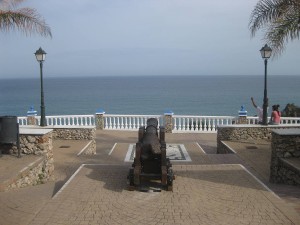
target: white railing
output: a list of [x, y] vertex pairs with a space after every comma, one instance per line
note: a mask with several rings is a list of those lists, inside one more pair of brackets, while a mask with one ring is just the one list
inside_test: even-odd
[[247, 119], [248, 124], [258, 124], [258, 117], [256, 117], [248, 116]]
[[[95, 115], [59, 115], [57, 116], [46, 116], [47, 125], [49, 126], [53, 126], [57, 127], [62, 126], [74, 127], [83, 126], [95, 126]], [[27, 117], [18, 117], [18, 120], [19, 124], [24, 126], [28, 125]], [[35, 116], [36, 122], [36, 124], [40, 124], [40, 116]]]
[[281, 117], [281, 119], [280, 124], [289, 125], [289, 124], [293, 125], [297, 124], [300, 125], [300, 118], [298, 117]]
[[173, 118], [173, 131], [176, 132], [187, 132], [208, 133], [216, 133], [217, 131], [217, 126], [220, 125], [231, 125], [236, 117], [230, 116], [184, 116], [174, 115]]
[[123, 115], [109, 114], [105, 114], [104, 119], [104, 129], [111, 130], [138, 130], [140, 126], [145, 126], [148, 118], [156, 118], [158, 121], [160, 127], [164, 124], [162, 115]]
[[24, 117], [18, 117], [18, 121], [19, 125], [25, 126], [28, 125], [27, 120], [28, 117], [24, 116], [26, 117], [22, 116]]
[[[296, 125], [296, 124], [300, 126], [300, 118], [298, 117], [281, 117], [280, 124], [283, 125]], [[258, 124], [258, 117], [247, 117], [248, 124]], [[270, 117], [268, 117], [267, 121], [270, 121]]]
[[[237, 117], [229, 116], [200, 116], [178, 115], [173, 115], [173, 131], [178, 133], [182, 132], [189, 133], [216, 133], [218, 125], [231, 125], [236, 123]], [[128, 115], [108, 114], [104, 114], [104, 130], [138, 130], [140, 126], [145, 126], [147, 119], [152, 118], [157, 118], [160, 126], [165, 126], [164, 116], [160, 115]], [[96, 122], [95, 115], [59, 115], [57, 116], [46, 116], [47, 124], [49, 126], [60, 127], [65, 126], [69, 127], [88, 126], [96, 126]], [[281, 117], [281, 124], [283, 125], [300, 126], [300, 117]], [[28, 117], [18, 117], [18, 123], [23, 126], [28, 126]], [[258, 117], [247, 117], [248, 124], [258, 124]], [[35, 116], [36, 124], [40, 124], [40, 116]]]

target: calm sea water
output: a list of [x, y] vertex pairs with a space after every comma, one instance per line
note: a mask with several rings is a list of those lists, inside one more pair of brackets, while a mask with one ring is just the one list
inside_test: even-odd
[[[251, 103], [250, 98], [252, 95], [258, 104], [262, 106], [263, 94], [263, 76], [151, 76], [142, 76], [138, 77], [92, 77], [70, 78], [44, 78], [44, 87], [46, 111], [46, 115], [94, 114], [98, 108], [103, 108], [107, 114], [162, 114], [167, 110], [171, 110], [177, 115], [228, 115], [233, 116], [237, 115], [241, 105], [245, 105], [248, 115], [255, 115], [256, 112]], [[34, 79], [4, 79], [0, 80], [0, 115], [8, 115], [25, 116], [31, 105], [40, 113], [40, 80], [37, 78]], [[300, 76], [268, 76], [268, 89], [269, 105], [280, 104], [282, 110], [287, 103], [293, 103], [300, 106]]]

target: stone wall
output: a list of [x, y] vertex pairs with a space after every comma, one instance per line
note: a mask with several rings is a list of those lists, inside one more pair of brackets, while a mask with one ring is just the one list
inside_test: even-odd
[[91, 140], [91, 141], [85, 150], [83, 154], [88, 155], [92, 155], [96, 154], [96, 140], [95, 142], [96, 134], [96, 127], [83, 127], [85, 128], [79, 127], [75, 128], [71, 128], [65, 127], [67, 128], [54, 128], [53, 131], [53, 139], [66, 140]]
[[271, 144], [272, 148], [271, 160], [270, 177], [270, 182], [277, 183], [283, 183], [287, 184], [300, 185], [300, 129], [293, 129], [298, 132], [292, 132], [293, 130], [287, 132], [287, 130], [278, 130], [272, 132], [272, 140]]
[[[248, 140], [246, 141], [253, 140], [267, 140], [271, 141], [272, 134], [272, 130], [277, 129], [286, 129], [295, 128], [296, 126], [290, 127], [292, 126], [284, 125], [271, 125], [267, 126], [259, 125], [219, 125], [217, 129], [217, 153], [224, 153], [224, 146], [221, 141], [239, 141]], [[297, 127], [300, 128], [300, 126]]]
[[6, 191], [14, 189], [21, 188], [28, 186], [32, 186], [45, 183], [49, 180], [53, 179], [53, 170], [54, 172], [53, 160], [46, 160], [44, 159], [46, 158], [42, 157], [36, 161], [20, 173], [17, 176], [17, 177], [12, 180], [10, 180], [0, 188], [0, 191]]
[[[96, 153], [96, 143], [95, 139], [96, 133], [96, 127], [72, 128], [55, 128], [53, 129], [49, 126], [41, 129], [37, 127], [27, 128], [20, 128], [20, 145], [21, 153], [22, 157], [26, 157], [26, 155], [37, 155], [42, 157], [38, 160], [32, 164], [18, 175], [18, 177], [1, 186], [0, 187], [0, 191], [6, 190], [44, 183], [53, 178], [54, 165], [53, 154], [53, 140], [57, 139], [68, 140], [90, 140], [89, 144], [86, 147], [82, 154], [91, 155]], [[17, 155], [18, 151], [16, 145], [0, 145], [0, 149], [5, 153]]]
[[[26, 155], [36, 155], [41, 156], [38, 160], [33, 163], [27, 168], [21, 172], [18, 176], [1, 187], [1, 190], [6, 190], [44, 183], [53, 178], [53, 174], [54, 168], [53, 151], [52, 136], [52, 130], [40, 129], [35, 129], [31, 131], [28, 129], [20, 129], [20, 143], [21, 157], [26, 157]], [[16, 145], [5, 145], [4, 150], [5, 151], [11, 154], [17, 155], [18, 151]]]
[[70, 128], [66, 127], [64, 128], [54, 128], [53, 131], [53, 139], [68, 140], [94, 140], [96, 136], [96, 128], [94, 127], [74, 128]]

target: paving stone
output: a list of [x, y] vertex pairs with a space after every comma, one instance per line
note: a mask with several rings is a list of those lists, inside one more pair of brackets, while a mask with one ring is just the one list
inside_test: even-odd
[[[66, 141], [56, 142], [54, 150], [55, 180], [46, 184], [28, 188], [24, 188], [17, 191], [0, 193], [0, 210], [1, 224], [12, 225], [73, 224], [199, 224], [299, 224], [299, 200], [300, 192], [291, 187], [271, 185], [264, 178], [268, 172], [267, 166], [261, 164], [267, 162], [266, 154], [259, 156], [260, 160], [252, 160], [258, 152], [243, 152], [247, 142], [236, 146], [237, 154], [216, 155], [216, 134], [166, 134], [166, 142], [184, 144], [192, 160], [191, 162], [174, 162], [173, 166], [176, 176], [173, 192], [148, 192], [128, 191], [126, 177], [131, 163], [124, 162], [126, 151], [124, 147], [137, 141], [137, 132], [103, 131], [97, 131], [97, 154], [93, 156], [77, 156], [85, 143]], [[283, 198], [278, 198], [270, 190], [265, 188], [262, 183], [278, 193]], [[60, 189], [79, 168], [81, 168], [68, 184]], [[251, 174], [260, 179], [261, 183], [256, 180]], [[259, 147], [265, 143], [254, 143]], [[71, 148], [57, 148], [64, 145]], [[87, 165], [81, 167], [82, 163]], [[116, 143], [116, 148], [112, 149]]]

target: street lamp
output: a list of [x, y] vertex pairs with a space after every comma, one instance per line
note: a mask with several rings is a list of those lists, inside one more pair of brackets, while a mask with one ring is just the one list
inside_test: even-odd
[[267, 117], [268, 117], [267, 112], [268, 105], [267, 88], [267, 63], [269, 58], [270, 58], [272, 51], [272, 50], [266, 43], [265, 46], [261, 48], [260, 52], [262, 57], [264, 60], [265, 67], [264, 84], [264, 91], [263, 108], [263, 119], [262, 123], [263, 125], [267, 125], [268, 124]]
[[45, 115], [45, 109], [44, 98], [43, 81], [43, 61], [44, 61], [46, 56], [46, 52], [40, 47], [35, 53], [35, 55], [37, 60], [40, 64], [40, 73], [41, 91], [41, 117], [40, 126], [47, 126], [47, 123]]

